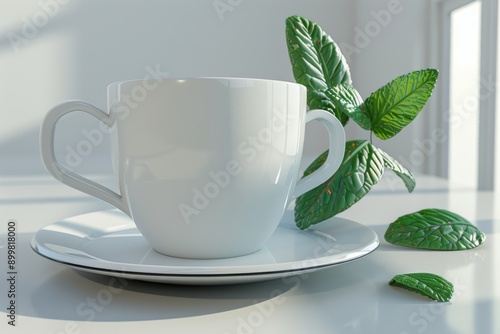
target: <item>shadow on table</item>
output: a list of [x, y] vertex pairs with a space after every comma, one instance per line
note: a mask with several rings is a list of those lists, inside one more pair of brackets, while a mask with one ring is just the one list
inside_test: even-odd
[[[18, 243], [19, 256], [18, 283], [19, 297], [17, 301], [18, 315], [22, 316], [80, 322], [89, 321], [105, 322], [161, 320], [214, 315], [238, 309], [248, 308], [241, 312], [241, 316], [250, 318], [255, 315], [265, 316], [269, 312], [278, 318], [284, 315], [300, 312], [300, 317], [316, 323], [321, 327], [348, 333], [367, 332], [371, 329], [389, 329], [397, 334], [403, 330], [418, 330], [422, 328], [413, 326], [412, 320], [421, 320], [420, 311], [440, 311], [427, 326], [442, 329], [447, 333], [455, 333], [449, 327], [445, 310], [452, 305], [448, 304], [437, 310], [428, 300], [405, 291], [396, 290], [387, 285], [388, 269], [384, 261], [388, 253], [378, 251], [363, 258], [317, 272], [256, 283], [214, 286], [186, 286], [117, 279], [112, 277], [79, 272], [38, 256], [29, 247], [32, 234], [19, 234]], [[403, 317], [394, 318], [395, 313]], [[215, 321], [220, 318], [210, 318]]]
[[281, 294], [286, 293], [289, 287], [279, 280], [247, 284], [219, 286], [201, 286], [175, 285], [129, 280], [88, 273], [82, 273], [64, 268], [41, 284], [33, 292], [31, 300], [34, 316], [46, 318], [80, 321], [132, 321], [179, 318], [198, 316], [228, 311], [249, 306], [275, 298], [279, 298]]
[[274, 307], [280, 305], [287, 306], [284, 302], [306, 293], [335, 292], [356, 284], [361, 285], [366, 276], [360, 273], [359, 266], [369, 266], [372, 271], [377, 269], [377, 265], [361, 259], [365, 264], [354, 265], [350, 263], [313, 273], [296, 276], [284, 276], [278, 279], [255, 283], [213, 286], [203, 286], [175, 285], [129, 280], [94, 274], [79, 272], [43, 258], [33, 252], [29, 246], [32, 234], [19, 236], [19, 246], [22, 250], [19, 287], [24, 297], [18, 301], [19, 315], [73, 321], [133, 321], [184, 318], [224, 312], [247, 307]]
[[[356, 266], [350, 270], [327, 269], [320, 272], [295, 276], [288, 276], [278, 279], [256, 283], [214, 286], [197, 286], [164, 284], [120, 279], [101, 275], [77, 272], [71, 269], [63, 268], [35, 288], [31, 296], [32, 310], [27, 315], [45, 318], [79, 321], [134, 321], [191, 317], [217, 313], [253, 306], [266, 303], [268, 307], [278, 306], [290, 298], [289, 293], [293, 292], [300, 295], [311, 291], [317, 292], [341, 289], [360, 282], [362, 277], [356, 273]], [[44, 265], [61, 266], [54, 263], [49, 262]]]

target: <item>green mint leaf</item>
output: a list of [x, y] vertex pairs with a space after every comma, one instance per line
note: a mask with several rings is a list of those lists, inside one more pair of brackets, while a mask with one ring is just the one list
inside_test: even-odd
[[[323, 31], [319, 25], [300, 16], [291, 16], [286, 19], [286, 36], [288, 51], [295, 80], [306, 87], [308, 92], [308, 105], [310, 109], [328, 109], [331, 104], [326, 103], [326, 107], [318, 103], [323, 99], [318, 99], [318, 94], [324, 94], [324, 91], [331, 87], [341, 84], [351, 85], [351, 77], [347, 63], [339, 48], [335, 43], [332, 38]], [[347, 117], [341, 113], [333, 112], [344, 125], [347, 121]]]
[[325, 90], [330, 87], [340, 84], [351, 85], [351, 78], [348, 65], [339, 48], [334, 42], [332, 38], [323, 31], [319, 25], [300, 16], [292, 16], [286, 19], [286, 34], [287, 44], [295, 78], [297, 82], [317, 90]]
[[395, 174], [401, 178], [409, 192], [411, 193], [414, 189], [416, 185], [416, 181], [412, 173], [403, 166], [396, 160], [380, 149], [378, 149], [383, 159], [384, 165], [387, 168], [391, 169]]
[[398, 133], [415, 118], [427, 102], [437, 81], [438, 75], [438, 71], [434, 69], [427, 69], [413, 72], [400, 76], [371, 94], [365, 101], [361, 107], [366, 112], [372, 123], [372, 129], [376, 136], [384, 140], [392, 137]]
[[428, 273], [410, 273], [404, 274], [397, 275], [389, 281], [389, 285], [403, 288], [423, 295], [440, 302], [446, 302], [451, 299], [454, 289], [453, 284], [439, 275]]
[[331, 99], [327, 96], [325, 91], [320, 91], [312, 89], [308, 89], [308, 103], [309, 109], [320, 109], [328, 111], [337, 117], [341, 124], [345, 126], [350, 118], [344, 113], [338, 109]]
[[[331, 178], [321, 185], [300, 196], [296, 199], [295, 212], [295, 218], [296, 224], [300, 229], [304, 229], [310, 226], [321, 222], [347, 209], [357, 202], [368, 193], [372, 186], [378, 182], [382, 176], [384, 167], [382, 157], [377, 148], [372, 145], [367, 141], [361, 140], [347, 141], [344, 158], [342, 163], [338, 170]], [[327, 158], [328, 150], [315, 160], [305, 171], [303, 175], [308, 175], [320, 167]]]
[[400, 217], [396, 221], [390, 224], [384, 236], [385, 240], [391, 244], [422, 249], [439, 250], [463, 250], [475, 248], [483, 243], [485, 239], [485, 235], [479, 229], [464, 218], [454, 213], [441, 209], [426, 209]]
[[341, 85], [337, 85], [325, 91], [326, 95], [335, 106], [336, 109], [352, 119], [361, 127], [366, 130], [370, 130], [372, 126], [370, 118], [366, 114], [360, 107], [362, 105], [363, 101], [356, 89], [352, 86]]

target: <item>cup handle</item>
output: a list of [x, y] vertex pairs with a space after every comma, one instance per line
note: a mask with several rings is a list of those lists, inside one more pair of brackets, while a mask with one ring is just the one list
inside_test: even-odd
[[345, 133], [342, 125], [335, 116], [328, 112], [323, 110], [316, 109], [308, 111], [306, 115], [306, 123], [316, 120], [322, 123], [327, 129], [329, 133], [329, 153], [327, 158], [323, 165], [311, 174], [304, 177], [297, 182], [293, 196], [297, 197], [318, 186], [330, 178], [338, 169], [342, 163], [345, 149]]
[[114, 206], [130, 216], [130, 212], [122, 196], [107, 188], [97, 183], [72, 172], [58, 162], [55, 155], [54, 148], [54, 138], [56, 125], [60, 118], [66, 114], [75, 111], [82, 111], [94, 117], [103, 122], [106, 126], [111, 127], [114, 123], [105, 112], [90, 104], [83, 101], [69, 101], [56, 106], [49, 111], [45, 117], [42, 123], [40, 135], [40, 146], [42, 161], [48, 171], [59, 181], [73, 188], [100, 199]]

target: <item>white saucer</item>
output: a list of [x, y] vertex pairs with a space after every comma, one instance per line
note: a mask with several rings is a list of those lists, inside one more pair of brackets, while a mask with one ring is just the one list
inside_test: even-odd
[[269, 241], [267, 247], [255, 253], [242, 257], [208, 260], [184, 259], [162, 255], [151, 249], [130, 218], [118, 210], [100, 211], [69, 218], [49, 225], [37, 232], [32, 241], [31, 245], [34, 251], [47, 258], [82, 271], [132, 279], [175, 284], [228, 284], [253, 282], [281, 278], [314, 271], [340, 264], [359, 258], [375, 250], [379, 244], [378, 236], [370, 229], [358, 223], [346, 219], [334, 218], [303, 231], [299, 230], [293, 223], [293, 212], [287, 211], [280, 225]]

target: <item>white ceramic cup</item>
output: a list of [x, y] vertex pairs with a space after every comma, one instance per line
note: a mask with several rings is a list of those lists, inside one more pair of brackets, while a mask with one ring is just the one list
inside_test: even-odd
[[[332, 114], [321, 110], [306, 111], [306, 88], [298, 84], [271, 80], [232, 78], [191, 78], [187, 79], [164, 79], [154, 82], [139, 80], [114, 83], [108, 87], [108, 104], [109, 114], [85, 102], [72, 100], [61, 104], [48, 111], [41, 128], [41, 153], [44, 164], [50, 173], [64, 184], [108, 202], [131, 217], [145, 238], [155, 250], [166, 255], [187, 258], [221, 258], [245, 255], [261, 249], [277, 227], [292, 196], [297, 196], [325, 182], [340, 167], [345, 147], [344, 128]], [[78, 175], [56, 160], [54, 149], [54, 135], [57, 121], [64, 115], [74, 111], [83, 111], [103, 122], [112, 135], [112, 154], [119, 185], [119, 193]], [[299, 169], [302, 157], [305, 124], [313, 120], [321, 121], [329, 132], [329, 155], [323, 166], [313, 173], [299, 180]]]

